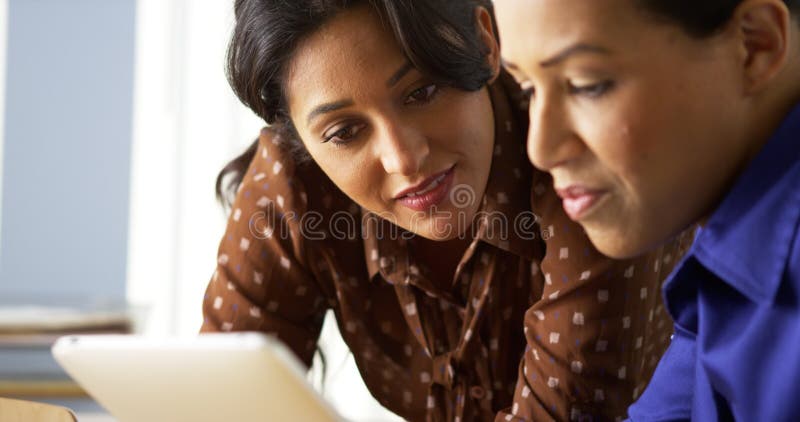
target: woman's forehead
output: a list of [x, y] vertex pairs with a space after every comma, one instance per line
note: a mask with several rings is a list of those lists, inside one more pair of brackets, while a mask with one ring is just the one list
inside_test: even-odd
[[335, 100], [344, 95], [352, 96], [367, 90], [385, 88], [387, 82], [407, 61], [391, 32], [384, 28], [376, 13], [371, 8], [359, 7], [342, 13], [302, 41], [298, 46], [289, 65], [285, 83], [290, 108], [305, 108], [304, 104]]
[[366, 6], [359, 6], [344, 11], [336, 15], [318, 29], [302, 39], [294, 51], [292, 63], [296, 67], [301, 67], [309, 64], [330, 63], [334, 66], [339, 65], [346, 59], [351, 66], [354, 59], [360, 61], [367, 61], [378, 52], [391, 53], [400, 53], [399, 47], [392, 34], [391, 30], [385, 27], [374, 8]]

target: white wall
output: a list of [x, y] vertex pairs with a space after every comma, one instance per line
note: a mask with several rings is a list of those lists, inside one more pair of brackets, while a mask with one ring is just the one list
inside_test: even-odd
[[2, 192], [3, 182], [3, 160], [4, 130], [5, 107], [6, 61], [7, 35], [8, 30], [7, 17], [7, 11], [8, 5], [7, 0], [0, 0], [0, 238], [2, 231], [2, 200], [3, 196]]
[[214, 269], [217, 245], [223, 233], [225, 218], [213, 192], [216, 174], [231, 157], [242, 151], [257, 135], [262, 123], [234, 97], [224, 78], [224, 53], [232, 18], [231, 1], [183, 0], [139, 0], [137, 7], [137, 34], [131, 212], [128, 275], [128, 297], [130, 302], [148, 307], [149, 322], [145, 325], [147, 332], [168, 334], [197, 332], [201, 321], [201, 303], [205, 287]]

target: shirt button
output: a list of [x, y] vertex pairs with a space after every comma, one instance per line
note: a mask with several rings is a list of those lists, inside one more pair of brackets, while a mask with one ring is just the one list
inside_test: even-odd
[[479, 400], [485, 397], [485, 390], [483, 387], [479, 386], [474, 386], [470, 388], [470, 394], [474, 399], [478, 399]]

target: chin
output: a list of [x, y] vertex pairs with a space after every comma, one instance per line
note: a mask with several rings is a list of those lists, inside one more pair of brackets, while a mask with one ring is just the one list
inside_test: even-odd
[[586, 232], [590, 240], [596, 249], [605, 256], [615, 259], [627, 259], [637, 257], [648, 251], [649, 244], [636, 236], [631, 235], [622, 230], [600, 230], [586, 226]]
[[430, 240], [435, 241], [444, 241], [453, 240], [459, 238], [459, 234], [455, 227], [447, 229], [437, 229], [430, 227], [423, 230], [419, 230], [416, 234]]
[[403, 227], [407, 230], [427, 239], [434, 241], [445, 241], [468, 238], [472, 238], [473, 231], [472, 223], [475, 213], [470, 211], [465, 211], [453, 210], [449, 208], [441, 210], [439, 214], [432, 216], [427, 214], [422, 218], [411, 218], [405, 221]]
[[466, 225], [463, 221], [454, 220], [440, 221], [438, 225], [431, 224], [424, 232], [419, 234], [431, 240], [442, 242], [445, 241], [472, 239], [475, 233], [471, 225]]

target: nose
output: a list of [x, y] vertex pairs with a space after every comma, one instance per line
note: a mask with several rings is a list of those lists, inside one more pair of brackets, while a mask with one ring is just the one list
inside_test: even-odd
[[583, 152], [584, 146], [573, 130], [571, 120], [562, 102], [541, 97], [531, 101], [529, 108], [529, 117], [530, 121], [528, 131], [527, 150], [529, 159], [533, 165], [542, 170], [549, 171], [576, 158]]
[[430, 152], [429, 143], [423, 132], [412, 125], [406, 125], [393, 122], [387, 122], [382, 125], [381, 135], [377, 144], [380, 161], [387, 174], [397, 174], [408, 176], [418, 174]]

